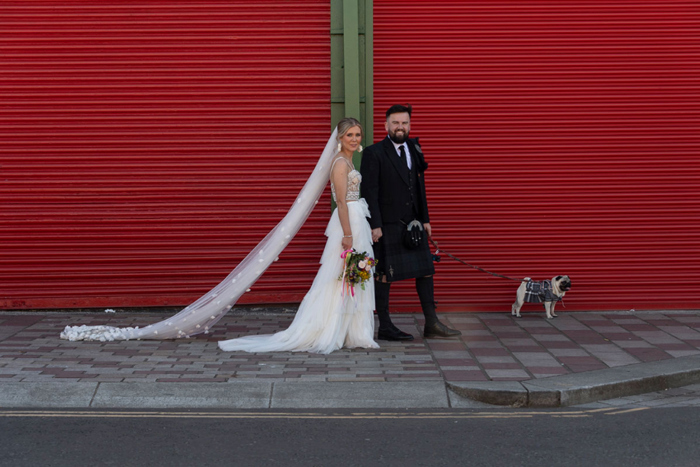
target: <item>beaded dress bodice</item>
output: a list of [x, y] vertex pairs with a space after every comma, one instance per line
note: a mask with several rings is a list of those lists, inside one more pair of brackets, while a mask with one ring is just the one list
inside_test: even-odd
[[[362, 178], [360, 172], [355, 169], [351, 164], [344, 159], [352, 169], [348, 174], [348, 181], [347, 186], [346, 201], [356, 201], [360, 199], [360, 186]], [[331, 180], [331, 190], [334, 203], [337, 202], [335, 187]], [[339, 158], [334, 161], [333, 166], [339, 160], [342, 158]]]

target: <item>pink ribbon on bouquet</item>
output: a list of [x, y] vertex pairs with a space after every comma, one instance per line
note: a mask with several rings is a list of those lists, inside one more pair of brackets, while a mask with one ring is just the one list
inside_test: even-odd
[[[354, 287], [345, 281], [345, 277], [347, 270], [347, 262], [346, 262], [343, 273], [342, 280], [342, 284], [341, 297], [345, 297], [346, 288], [351, 295], [354, 302]], [[342, 252], [340, 256], [342, 259], [346, 260], [348, 254], [354, 250], [352, 248]]]

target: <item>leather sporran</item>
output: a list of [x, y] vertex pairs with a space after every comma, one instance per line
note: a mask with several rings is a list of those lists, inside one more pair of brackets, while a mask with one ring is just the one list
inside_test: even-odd
[[406, 225], [406, 230], [404, 231], [403, 240], [405, 247], [409, 249], [415, 249], [419, 248], [423, 240], [424, 230], [423, 226], [421, 222], [417, 220], [414, 220], [407, 224]]

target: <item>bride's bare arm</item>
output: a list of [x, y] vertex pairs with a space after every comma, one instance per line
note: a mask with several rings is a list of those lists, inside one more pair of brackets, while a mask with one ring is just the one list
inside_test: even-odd
[[339, 218], [343, 232], [342, 246], [344, 250], [352, 248], [352, 232], [349, 217], [347, 201], [346, 201], [349, 166], [343, 162], [334, 164], [331, 177], [335, 189], [337, 209]]

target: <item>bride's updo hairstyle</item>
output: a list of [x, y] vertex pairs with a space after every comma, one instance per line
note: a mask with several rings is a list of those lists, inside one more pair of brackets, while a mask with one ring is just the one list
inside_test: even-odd
[[356, 119], [351, 117], [341, 119], [337, 126], [338, 135], [337, 138], [339, 144], [341, 139], [347, 132], [351, 128], [357, 126], [360, 128], [361, 134], [364, 139], [364, 131], [362, 126], [360, 122]]

